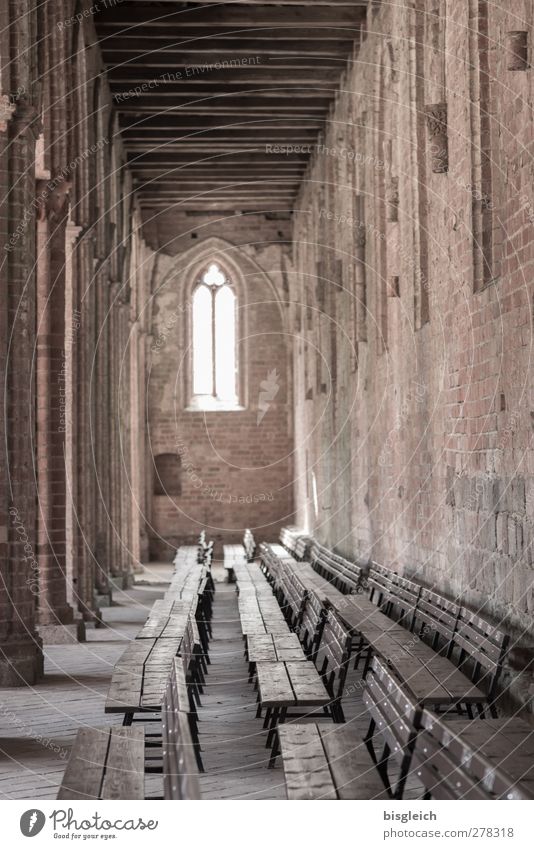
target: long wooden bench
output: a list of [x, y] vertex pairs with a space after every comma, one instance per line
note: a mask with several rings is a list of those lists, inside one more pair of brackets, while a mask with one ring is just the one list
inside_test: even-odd
[[412, 771], [425, 787], [427, 798], [441, 799], [534, 800], [534, 729], [529, 723], [517, 718], [472, 720], [468, 722], [446, 722], [424, 710], [420, 720], [420, 729], [415, 739], [412, 763]]
[[162, 745], [164, 792], [164, 799], [196, 800], [201, 798], [198, 776], [198, 768], [202, 766], [196, 722], [196, 713], [190, 710], [191, 703], [184, 672], [184, 667], [179, 660], [175, 660], [168, 682], [162, 709]]
[[509, 637], [501, 630], [476, 613], [411, 580], [392, 573], [387, 577], [382, 572], [380, 593], [375, 596], [382, 611], [411, 631], [416, 636], [409, 648], [446, 687], [453, 696], [462, 697], [468, 679], [474, 686], [472, 694], [483, 693], [479, 700], [469, 697], [465, 702], [466, 710], [471, 716], [473, 703], [482, 715], [487, 708], [493, 716], [497, 715], [495, 703], [498, 693], [498, 688], [509, 644]]
[[131, 642], [115, 666], [105, 705], [105, 713], [124, 713], [124, 725], [131, 725], [135, 714], [160, 711], [172, 664], [181, 647], [182, 639], [140, 639]]
[[105, 728], [82, 728], [78, 730], [57, 797], [60, 800], [89, 800], [94, 799], [113, 800], [144, 799], [144, 758], [145, 736], [144, 727], [131, 727], [113, 726]]
[[[383, 661], [374, 657], [363, 690], [363, 701], [370, 715], [370, 725], [365, 740], [387, 790], [395, 798], [402, 798], [408, 777], [417, 780], [425, 798], [450, 799], [534, 799], [534, 728], [522, 719], [515, 717], [496, 719], [445, 719], [423, 707], [394, 673]], [[391, 779], [391, 760], [401, 766], [394, 783]], [[382, 753], [377, 750], [377, 738], [383, 745]]]
[[161, 766], [154, 766], [154, 759], [145, 753], [145, 744], [152, 755], [159, 744], [146, 738], [144, 727], [113, 726], [108, 728], [83, 728], [78, 731], [57, 798], [62, 800], [93, 799], [144, 799], [145, 772], [163, 772], [164, 799], [200, 799], [198, 769], [202, 767], [194, 707], [188, 688], [182, 659], [175, 659], [162, 701]]
[[487, 696], [449, 660], [440, 655], [397, 622], [386, 616], [367, 599], [361, 596], [346, 596], [341, 604], [334, 599], [332, 606], [340, 618], [355, 633], [360, 635], [360, 653], [365, 649], [367, 657], [364, 675], [367, 671], [371, 656], [375, 653], [393, 666], [401, 679], [409, 688], [418, 702], [436, 707], [466, 709], [472, 705], [483, 704]]
[[387, 795], [365, 745], [353, 729], [345, 727], [320, 725], [315, 723], [301, 724], [291, 724], [278, 727], [278, 735], [285, 777], [287, 796], [289, 800], [322, 800], [387, 799]]

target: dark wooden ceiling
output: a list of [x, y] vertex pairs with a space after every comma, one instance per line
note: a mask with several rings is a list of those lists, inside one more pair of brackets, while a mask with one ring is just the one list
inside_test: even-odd
[[[309, 155], [307, 149], [315, 143], [365, 15], [366, 0], [251, 0], [182, 2], [134, 0], [106, 0], [110, 6], [96, 15], [96, 27], [130, 162], [143, 207], [159, 209], [175, 204], [189, 210], [290, 210]], [[298, 152], [286, 153], [291, 146], [300, 146]]]

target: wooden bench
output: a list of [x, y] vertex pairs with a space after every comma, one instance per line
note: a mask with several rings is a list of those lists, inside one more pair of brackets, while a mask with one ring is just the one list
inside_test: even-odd
[[391, 590], [395, 573], [391, 570], [379, 564], [373, 562], [370, 567], [367, 579], [367, 583], [369, 591], [369, 597], [372, 602], [375, 602], [378, 607], [382, 608], [384, 613], [388, 614], [391, 608]]
[[114, 726], [107, 728], [83, 728], [78, 731], [57, 798], [64, 800], [93, 799], [144, 799], [145, 772], [163, 772], [164, 799], [200, 799], [198, 770], [202, 768], [194, 703], [188, 690], [183, 662], [179, 658], [174, 660], [162, 701], [161, 766], [154, 766], [154, 759], [145, 755], [145, 746], [159, 747], [159, 743], [145, 738], [159, 736], [146, 734], [143, 727]]
[[[387, 666], [381, 659], [374, 657], [371, 662], [362, 695], [364, 704], [370, 716], [370, 722], [365, 741], [373, 761], [376, 765], [386, 789], [393, 798], [402, 798], [411, 764], [421, 706], [409, 691], [404, 688], [401, 680]], [[394, 785], [390, 776], [389, 763], [391, 754], [400, 764], [400, 772]], [[376, 748], [377, 734], [383, 745], [383, 751], [379, 754]]]
[[82, 728], [78, 730], [57, 797], [60, 800], [88, 800], [92, 799], [113, 800], [144, 799], [144, 754], [145, 736], [143, 727], [131, 727], [113, 726], [98, 728]]
[[462, 696], [466, 680], [471, 680], [474, 685], [472, 695], [481, 694], [480, 699], [468, 698], [465, 702], [467, 712], [471, 715], [473, 704], [482, 716], [487, 708], [493, 716], [497, 715], [495, 703], [498, 693], [498, 687], [509, 643], [508, 635], [473, 611], [409, 580], [393, 574], [388, 594], [388, 614], [408, 627], [419, 637], [411, 649], [445, 685], [452, 695]]
[[446, 722], [427, 711], [423, 711], [420, 718], [420, 729], [415, 739], [412, 766], [414, 775], [426, 788], [425, 798], [443, 799], [520, 800], [534, 799], [534, 729], [530, 724], [516, 717], [505, 719], [479, 719], [466, 722], [460, 721]]
[[469, 674], [479, 687], [484, 687], [485, 695], [484, 701], [476, 705], [483, 716], [486, 705], [492, 716], [497, 717], [497, 712], [495, 703], [498, 695], [498, 689], [510, 641], [509, 636], [476, 613], [461, 606], [448, 656], [457, 661], [459, 668]]
[[332, 611], [328, 611], [324, 620], [321, 638], [316, 655], [315, 662], [317, 668], [321, 675], [326, 688], [331, 698], [330, 711], [335, 721], [341, 723], [346, 722], [341, 704], [350, 657], [352, 641], [350, 631], [345, 628]]
[[175, 660], [166, 690], [162, 708], [162, 746], [164, 789], [164, 799], [196, 800], [201, 798], [198, 776], [198, 769], [202, 767], [196, 721], [196, 712], [191, 714], [190, 707], [191, 703], [187, 688], [184, 666], [179, 660]]
[[297, 662], [306, 661], [307, 659], [296, 634], [270, 634], [249, 634], [247, 641], [247, 657], [249, 665], [249, 682], [253, 681], [255, 676], [256, 664], [260, 662]]
[[343, 593], [361, 593], [363, 589], [363, 571], [361, 567], [314, 541], [311, 550], [311, 562], [314, 569]]
[[289, 800], [330, 800], [387, 799], [383, 785], [364, 743], [355, 731], [349, 728], [336, 726], [326, 727], [315, 723], [303, 724], [279, 725], [277, 730], [285, 777], [287, 796]]
[[[266, 710], [264, 726], [268, 731], [266, 746], [271, 748], [269, 767], [273, 766], [279, 753], [278, 738], [275, 732], [278, 725], [284, 723], [287, 717], [307, 716], [322, 708], [325, 709], [325, 716], [335, 719], [328, 707], [331, 700], [322, 680], [313, 664], [307, 661], [305, 662], [259, 662], [256, 666], [258, 701], [257, 717], [261, 717], [263, 709]], [[305, 709], [305, 713], [293, 712]]]
[[182, 639], [139, 639], [131, 642], [115, 666], [105, 706], [105, 713], [124, 713], [124, 725], [130, 725], [136, 713], [158, 712], [160, 711], [172, 664], [181, 647]]
[[163, 599], [156, 601], [152, 607], [146, 622], [136, 636], [136, 639], [174, 639], [181, 640], [191, 608], [190, 604], [182, 600], [174, 601], [167, 601]]
[[412, 633], [387, 616], [366, 598], [359, 596], [346, 596], [341, 603], [332, 601], [332, 607], [340, 618], [354, 633], [361, 635], [356, 657], [366, 651], [365, 677], [372, 655], [377, 654], [388, 662], [394, 669], [419, 703], [435, 707], [470, 710], [470, 706], [483, 703], [487, 696], [448, 659], [441, 656]]

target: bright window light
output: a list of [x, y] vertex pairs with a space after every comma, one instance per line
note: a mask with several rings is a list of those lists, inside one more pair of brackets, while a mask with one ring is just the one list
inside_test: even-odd
[[193, 371], [194, 375], [193, 390], [195, 394], [208, 395], [213, 395], [213, 342], [211, 329], [212, 325], [212, 296], [208, 287], [201, 285], [195, 291], [193, 299]]
[[235, 317], [235, 296], [230, 287], [225, 285], [216, 292], [215, 299], [215, 339], [216, 361], [216, 384], [217, 394], [222, 400], [236, 401], [236, 395]]
[[203, 396], [208, 407], [210, 401], [237, 404], [236, 384], [237, 380], [236, 341], [236, 297], [224, 274], [215, 263], [211, 263], [194, 292], [192, 314], [193, 329], [192, 333], [193, 353], [193, 391], [195, 396]]

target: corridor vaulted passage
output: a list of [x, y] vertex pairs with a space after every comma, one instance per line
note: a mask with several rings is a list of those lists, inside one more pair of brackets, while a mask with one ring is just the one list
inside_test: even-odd
[[[0, 798], [55, 798], [352, 799], [531, 798], [534, 790], [532, 711], [534, 652], [533, 610], [534, 434], [532, 267], [534, 260], [532, 2], [492, 4], [483, 0], [236, 0], [229, 2], [162, 0], [5, 0], [0, 6], [1, 315], [0, 644]], [[453, 717], [465, 757], [446, 742]]]

